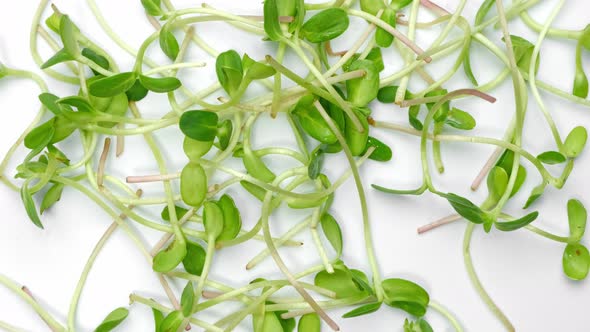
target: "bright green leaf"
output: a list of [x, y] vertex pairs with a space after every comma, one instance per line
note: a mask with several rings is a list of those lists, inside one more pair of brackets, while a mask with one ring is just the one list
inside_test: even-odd
[[108, 332], [114, 329], [124, 321], [127, 317], [129, 313], [128, 309], [124, 308], [117, 308], [106, 316], [106, 317], [98, 327], [93, 332]]

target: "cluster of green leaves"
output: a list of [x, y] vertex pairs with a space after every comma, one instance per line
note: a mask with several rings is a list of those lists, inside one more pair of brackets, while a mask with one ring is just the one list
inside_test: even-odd
[[[412, 0], [393, 0], [389, 1], [373, 0], [361, 0], [360, 2], [361, 10], [370, 14], [376, 16], [381, 12], [380, 19], [393, 27], [396, 27], [397, 21], [397, 12], [412, 3]], [[380, 47], [386, 48], [391, 46], [394, 39], [394, 36], [380, 26], [375, 33], [375, 42]]]

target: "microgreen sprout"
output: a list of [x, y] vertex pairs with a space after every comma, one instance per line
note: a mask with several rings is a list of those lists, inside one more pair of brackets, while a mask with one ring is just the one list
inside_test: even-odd
[[[538, 23], [527, 13], [538, 1], [517, 0], [505, 8], [502, 0], [484, 0], [472, 25], [462, 13], [467, 1], [461, 0], [454, 14], [430, 0], [360, 0], [360, 10], [353, 7], [354, 1], [340, 0], [308, 5], [304, 0], [265, 0], [258, 16], [230, 13], [205, 5], [177, 10], [170, 0], [140, 0], [141, 5], [154, 30], [136, 50], [115, 33], [93, 0], [87, 0], [96, 19], [111, 39], [133, 57], [134, 66], [121, 70], [109, 51], [98, 46], [74, 13], [64, 13], [52, 4], [53, 13], [42, 19], [49, 0], [41, 0], [31, 30], [31, 55], [46, 75], [76, 87], [74, 95], [57, 96], [39, 75], [0, 64], [0, 79], [26, 78], [39, 85], [40, 112], [8, 152], [0, 167], [0, 180], [20, 194], [26, 214], [36, 228], [57, 227], [42, 223], [47, 211], [60, 208], [64, 191], [75, 191], [90, 199], [114, 220], [92, 251], [73, 294], [66, 324], [60, 323], [24, 288], [0, 274], [0, 282], [27, 303], [53, 331], [75, 331], [78, 303], [95, 259], [118, 227], [133, 241], [160, 282], [170, 304], [131, 294], [130, 305], [107, 312], [94, 331], [111, 331], [122, 325], [138, 304], [152, 308], [156, 332], [187, 330], [194, 326], [207, 331], [231, 331], [249, 318], [252, 330], [272, 332], [320, 332], [323, 323], [336, 332], [347, 322], [331, 316], [331, 309], [346, 308], [345, 320], [383, 310], [400, 310], [409, 316], [400, 326], [405, 332], [434, 331], [428, 320], [431, 309], [441, 313], [458, 332], [464, 331], [457, 318], [430, 297], [429, 288], [410, 280], [382, 276], [372, 236], [366, 193], [359, 169], [372, 161], [384, 163], [400, 156], [383, 136], [388, 130], [419, 137], [422, 183], [417, 189], [392, 189], [373, 183], [374, 190], [395, 195], [420, 195], [428, 191], [448, 207], [450, 215], [419, 228], [419, 235], [453, 222], [467, 221], [462, 250], [468, 276], [484, 302], [510, 332], [516, 328], [484, 288], [476, 273], [470, 250], [473, 233], [480, 228], [486, 233], [528, 231], [562, 244], [562, 270], [569, 279], [584, 280], [590, 271], [590, 254], [584, 243], [587, 213], [582, 202], [574, 198], [567, 202], [568, 236], [555, 235], [536, 226], [544, 216], [528, 209], [540, 203], [547, 187], [563, 188], [587, 142], [587, 129], [576, 125], [564, 139], [539, 93], [540, 89], [587, 107], [588, 81], [582, 62], [584, 51], [590, 50], [590, 24], [577, 32], [550, 28], [565, 1], [560, 0], [544, 23]], [[442, 146], [449, 142], [491, 145], [496, 148], [471, 187], [475, 191], [485, 180], [488, 196], [479, 203], [435, 185], [434, 176], [445, 171]], [[501, 139], [475, 136], [478, 122], [472, 110], [460, 108], [459, 98], [476, 98], [494, 104], [494, 89], [507, 80], [513, 84], [515, 101], [513, 118]], [[538, 79], [541, 46], [546, 36], [575, 40], [575, 73], [570, 94]], [[355, 269], [345, 263], [347, 225], [332, 204], [340, 186], [352, 176], [360, 204], [366, 265]], [[256, 59], [237, 49], [217, 50], [203, 40], [193, 25], [220, 20], [236, 28], [259, 36], [278, 51]], [[116, 138], [116, 157], [124, 153], [125, 136], [143, 136], [158, 167], [158, 174], [130, 174], [124, 181], [108, 174], [112, 142]], [[234, 245], [245, 251], [253, 239], [265, 245], [245, 266], [252, 281], [244, 285], [220, 283], [214, 269], [230, 263], [219, 260], [219, 252]], [[550, 129], [553, 145], [534, 153], [523, 146], [529, 88]], [[287, 123], [292, 130], [283, 134], [297, 142], [297, 149], [280, 146], [257, 147], [253, 142], [260, 129], [260, 119], [267, 117]], [[481, 84], [469, 52], [474, 41], [482, 45], [505, 66], [496, 78]], [[303, 245], [297, 235], [310, 233], [318, 257], [306, 268], [297, 272], [281, 254], [284, 249]], [[182, 134], [183, 164], [169, 163], [154, 135], [167, 127]], [[217, 79], [202, 91], [192, 92], [176, 74], [183, 70], [213, 67]], [[407, 108], [407, 125], [380, 121], [372, 111], [377, 102]], [[280, 208], [305, 212], [307, 216], [283, 234], [275, 235], [275, 211]], [[137, 102], [149, 101], [153, 94], [165, 94], [171, 108], [154, 119], [144, 118]], [[542, 180], [521, 204], [527, 211], [514, 216], [507, 209], [528, 178], [531, 171]], [[245, 201], [227, 188], [241, 188], [261, 204], [258, 221], [251, 227], [241, 213]], [[351, 30], [352, 17], [362, 18], [367, 28], [344, 51], [334, 52], [331, 44]], [[510, 33], [507, 21], [519, 18], [539, 34], [535, 43]], [[428, 64], [458, 53], [448, 71], [438, 78], [429, 73]], [[146, 247], [133, 223], [163, 233], [154, 247]], [[437, 38], [427, 47], [416, 45], [421, 30], [445, 24]], [[242, 307], [213, 322], [207, 309], [221, 307], [230, 301], [238, 301]], [[335, 179], [328, 176], [334, 153], [346, 157], [347, 169]], [[7, 166], [21, 145], [28, 150], [13, 174], [18, 183], [9, 180]], [[397, 50], [403, 61], [402, 69], [386, 76], [389, 50]], [[214, 58], [192, 63], [185, 59], [192, 43]], [[257, 265], [271, 257], [280, 277], [257, 274]], [[146, 198], [136, 186], [147, 181], [161, 184], [161, 192]], [[449, 90], [461, 66], [471, 86]], [[154, 44], [169, 62], [161, 65], [149, 57], [147, 50]], [[286, 55], [296, 56], [307, 75], [286, 66]], [[279, 169], [273, 161], [277, 156], [295, 163], [290, 169]], [[54, 53], [41, 57], [38, 36], [47, 42]], [[84, 156], [75, 161], [69, 158], [71, 146], [80, 146]], [[155, 205], [162, 209], [159, 218], [146, 213], [145, 207]], [[422, 9], [436, 16], [432, 22], [419, 22]], [[259, 84], [269, 89], [251, 98], [252, 86]], [[485, 36], [491, 28], [501, 29], [503, 38]], [[418, 77], [427, 85], [418, 91], [412, 82]], [[296, 297], [282, 296], [284, 288], [296, 291]], [[19, 330], [0, 321], [0, 328]], [[460, 31], [458, 38], [448, 38], [455, 29]], [[431, 158], [438, 173], [431, 174]], [[217, 183], [217, 173], [228, 177]]]

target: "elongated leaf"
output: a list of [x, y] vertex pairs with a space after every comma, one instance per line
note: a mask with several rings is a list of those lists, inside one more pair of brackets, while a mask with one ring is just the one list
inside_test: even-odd
[[160, 47], [166, 56], [168, 56], [171, 60], [175, 61], [178, 56], [179, 50], [179, 44], [174, 34], [167, 29], [163, 28], [160, 33], [159, 40]]
[[312, 154], [310, 162], [308, 166], [308, 174], [309, 178], [313, 180], [317, 179], [321, 172], [323, 167], [323, 163], [325, 158], [325, 155], [323, 151], [320, 147], [316, 148]]
[[471, 130], [476, 127], [476, 122], [474, 118], [468, 113], [457, 108], [453, 107], [449, 112], [445, 120], [445, 123], [454, 128], [462, 130]]
[[165, 318], [162, 322], [160, 326], [160, 331], [157, 332], [178, 332], [178, 330], [184, 319], [184, 317], [181, 311], [171, 311]]
[[57, 64], [69, 61], [72, 61], [76, 59], [69, 53], [69, 52], [64, 49], [61, 49], [54, 55], [39, 67], [43, 69], [49, 68]]
[[537, 211], [535, 211], [525, 216], [515, 220], [506, 222], [495, 222], [495, 226], [498, 230], [507, 232], [516, 230], [526, 226], [536, 220], [539, 214]]
[[377, 302], [375, 303], [371, 303], [363, 305], [360, 306], [346, 313], [341, 317], [345, 318], [349, 318], [361, 316], [373, 313], [379, 310], [382, 304], [381, 302]]
[[224, 226], [224, 217], [223, 213], [221, 209], [217, 203], [208, 201], [204, 203], [203, 214], [203, 223], [205, 230], [207, 234], [215, 239], [222, 233]]
[[[366, 150], [372, 147], [376, 148], [369, 157], [372, 160], [383, 162], [386, 162], [392, 159], [392, 151], [390, 147], [376, 138], [369, 136], [366, 146]], [[365, 151], [363, 154], [367, 153]]]
[[316, 274], [314, 281], [315, 285], [332, 291], [336, 294], [337, 298], [345, 298], [366, 293], [365, 291], [361, 290], [357, 284], [353, 280], [351, 272], [347, 269], [335, 268], [334, 273], [331, 274], [326, 271], [322, 271]]
[[533, 189], [523, 208], [523, 209], [527, 209], [528, 208], [541, 197], [544, 192], [545, 188], [547, 184], [545, 182], [533, 188]]
[[139, 80], [134, 81], [136, 82], [124, 93], [127, 95], [129, 101], [139, 101], [146, 97], [149, 92], [149, 90], [144, 87]]
[[499, 201], [506, 191], [509, 179], [507, 174], [505, 170], [498, 166], [494, 166], [490, 171], [487, 178], [487, 183], [489, 194], [489, 198], [492, 202], [496, 203]]
[[152, 308], [152, 312], [154, 317], [154, 324], [155, 326], [154, 331], [157, 332], [161, 331], [160, 326], [161, 328], [162, 321], [163, 321], [165, 317], [164, 317], [163, 313], [156, 309]]
[[68, 15], [62, 15], [60, 21], [60, 33], [59, 33], [63, 43], [65, 51], [70, 54], [73, 58], [77, 58], [81, 53], [77, 41], [77, 36], [78, 30], [70, 19]]
[[182, 293], [181, 300], [181, 306], [183, 314], [186, 317], [190, 317], [192, 310], [194, 302], [194, 290], [192, 281], [188, 281]]
[[220, 208], [223, 214], [223, 230], [217, 238], [218, 241], [230, 240], [236, 238], [241, 231], [242, 223], [240, 212], [236, 206], [234, 201], [229, 195], [225, 194], [218, 200], [217, 204]]
[[343, 248], [343, 242], [341, 229], [338, 223], [332, 215], [326, 213], [320, 218], [320, 223], [323, 232], [326, 237], [336, 252], [337, 257], [341, 257]]
[[102, 323], [95, 329], [95, 332], [108, 332], [113, 330], [124, 321], [127, 317], [129, 313], [128, 309], [124, 308], [117, 308], [106, 316]]
[[559, 152], [555, 151], [546, 151], [548, 152], [544, 152], [537, 156], [537, 159], [542, 162], [546, 164], [550, 164], [551, 165], [563, 163], [568, 160], [567, 159], [567, 158]]
[[63, 184], [59, 183], [57, 183], [52, 186], [47, 192], [44, 197], [40, 206], [40, 214], [42, 214], [48, 209], [61, 199], [61, 196], [63, 192], [64, 186]]
[[206, 173], [202, 166], [197, 163], [191, 162], [182, 169], [180, 180], [180, 191], [182, 199], [187, 205], [195, 207], [200, 207], [205, 200], [208, 189], [208, 181]]
[[27, 214], [32, 222], [38, 227], [42, 229], [44, 228], [37, 212], [36, 208], [35, 203], [31, 194], [28, 187], [28, 181], [23, 184], [20, 191], [20, 195], [25, 208]]
[[579, 241], [583, 236], [585, 232], [587, 219], [587, 212], [580, 200], [572, 199], [568, 201], [567, 207], [568, 215], [568, 220], [570, 231], [570, 237], [575, 241]]
[[24, 143], [25, 147], [32, 150], [40, 150], [46, 147], [51, 141], [55, 133], [54, 120], [53, 118], [39, 126], [34, 129], [25, 136]]
[[89, 93], [97, 97], [112, 97], [124, 93], [128, 90], [133, 87], [137, 79], [137, 75], [133, 72], [126, 72], [99, 79], [93, 82], [89, 86]]
[[264, 0], [264, 29], [267, 35], [270, 39], [274, 41], [278, 41], [283, 37], [282, 30], [280, 25], [278, 8], [277, 3], [280, 0]]
[[244, 72], [240, 55], [234, 50], [230, 50], [219, 54], [216, 60], [216, 72], [218, 80], [223, 88], [230, 96], [234, 96], [239, 89], [243, 78]]
[[584, 127], [578, 126], [573, 129], [568, 135], [564, 143], [564, 151], [569, 158], [575, 158], [579, 156], [585, 147], [587, 140], [588, 136], [587, 131]]
[[442, 196], [447, 199], [451, 205], [459, 215], [472, 222], [478, 224], [483, 224], [489, 222], [489, 217], [486, 213], [473, 203], [467, 199], [452, 193], [449, 193]]
[[159, 0], [141, 0], [141, 2], [144, 8], [149, 15], [154, 16], [161, 16], [163, 13], [161, 7], [161, 1]]
[[217, 136], [219, 143], [219, 148], [224, 151], [228, 148], [233, 132], [233, 122], [228, 119], [218, 124]]
[[169, 92], [174, 91], [181, 87], [182, 83], [178, 79], [174, 77], [154, 78], [142, 75], [139, 75], [139, 81], [141, 82], [142, 86], [149, 90], [153, 92], [160, 93], [165, 93]]

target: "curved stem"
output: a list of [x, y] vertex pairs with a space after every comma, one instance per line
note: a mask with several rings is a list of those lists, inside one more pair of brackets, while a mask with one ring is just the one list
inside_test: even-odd
[[473, 265], [470, 250], [470, 244], [475, 225], [470, 222], [467, 226], [464, 237], [463, 244], [463, 250], [464, 262], [470, 279], [477, 292], [493, 313], [502, 323], [508, 331], [514, 332], [515, 328], [509, 320], [501, 310], [494, 302], [484, 288], [479, 279]]

